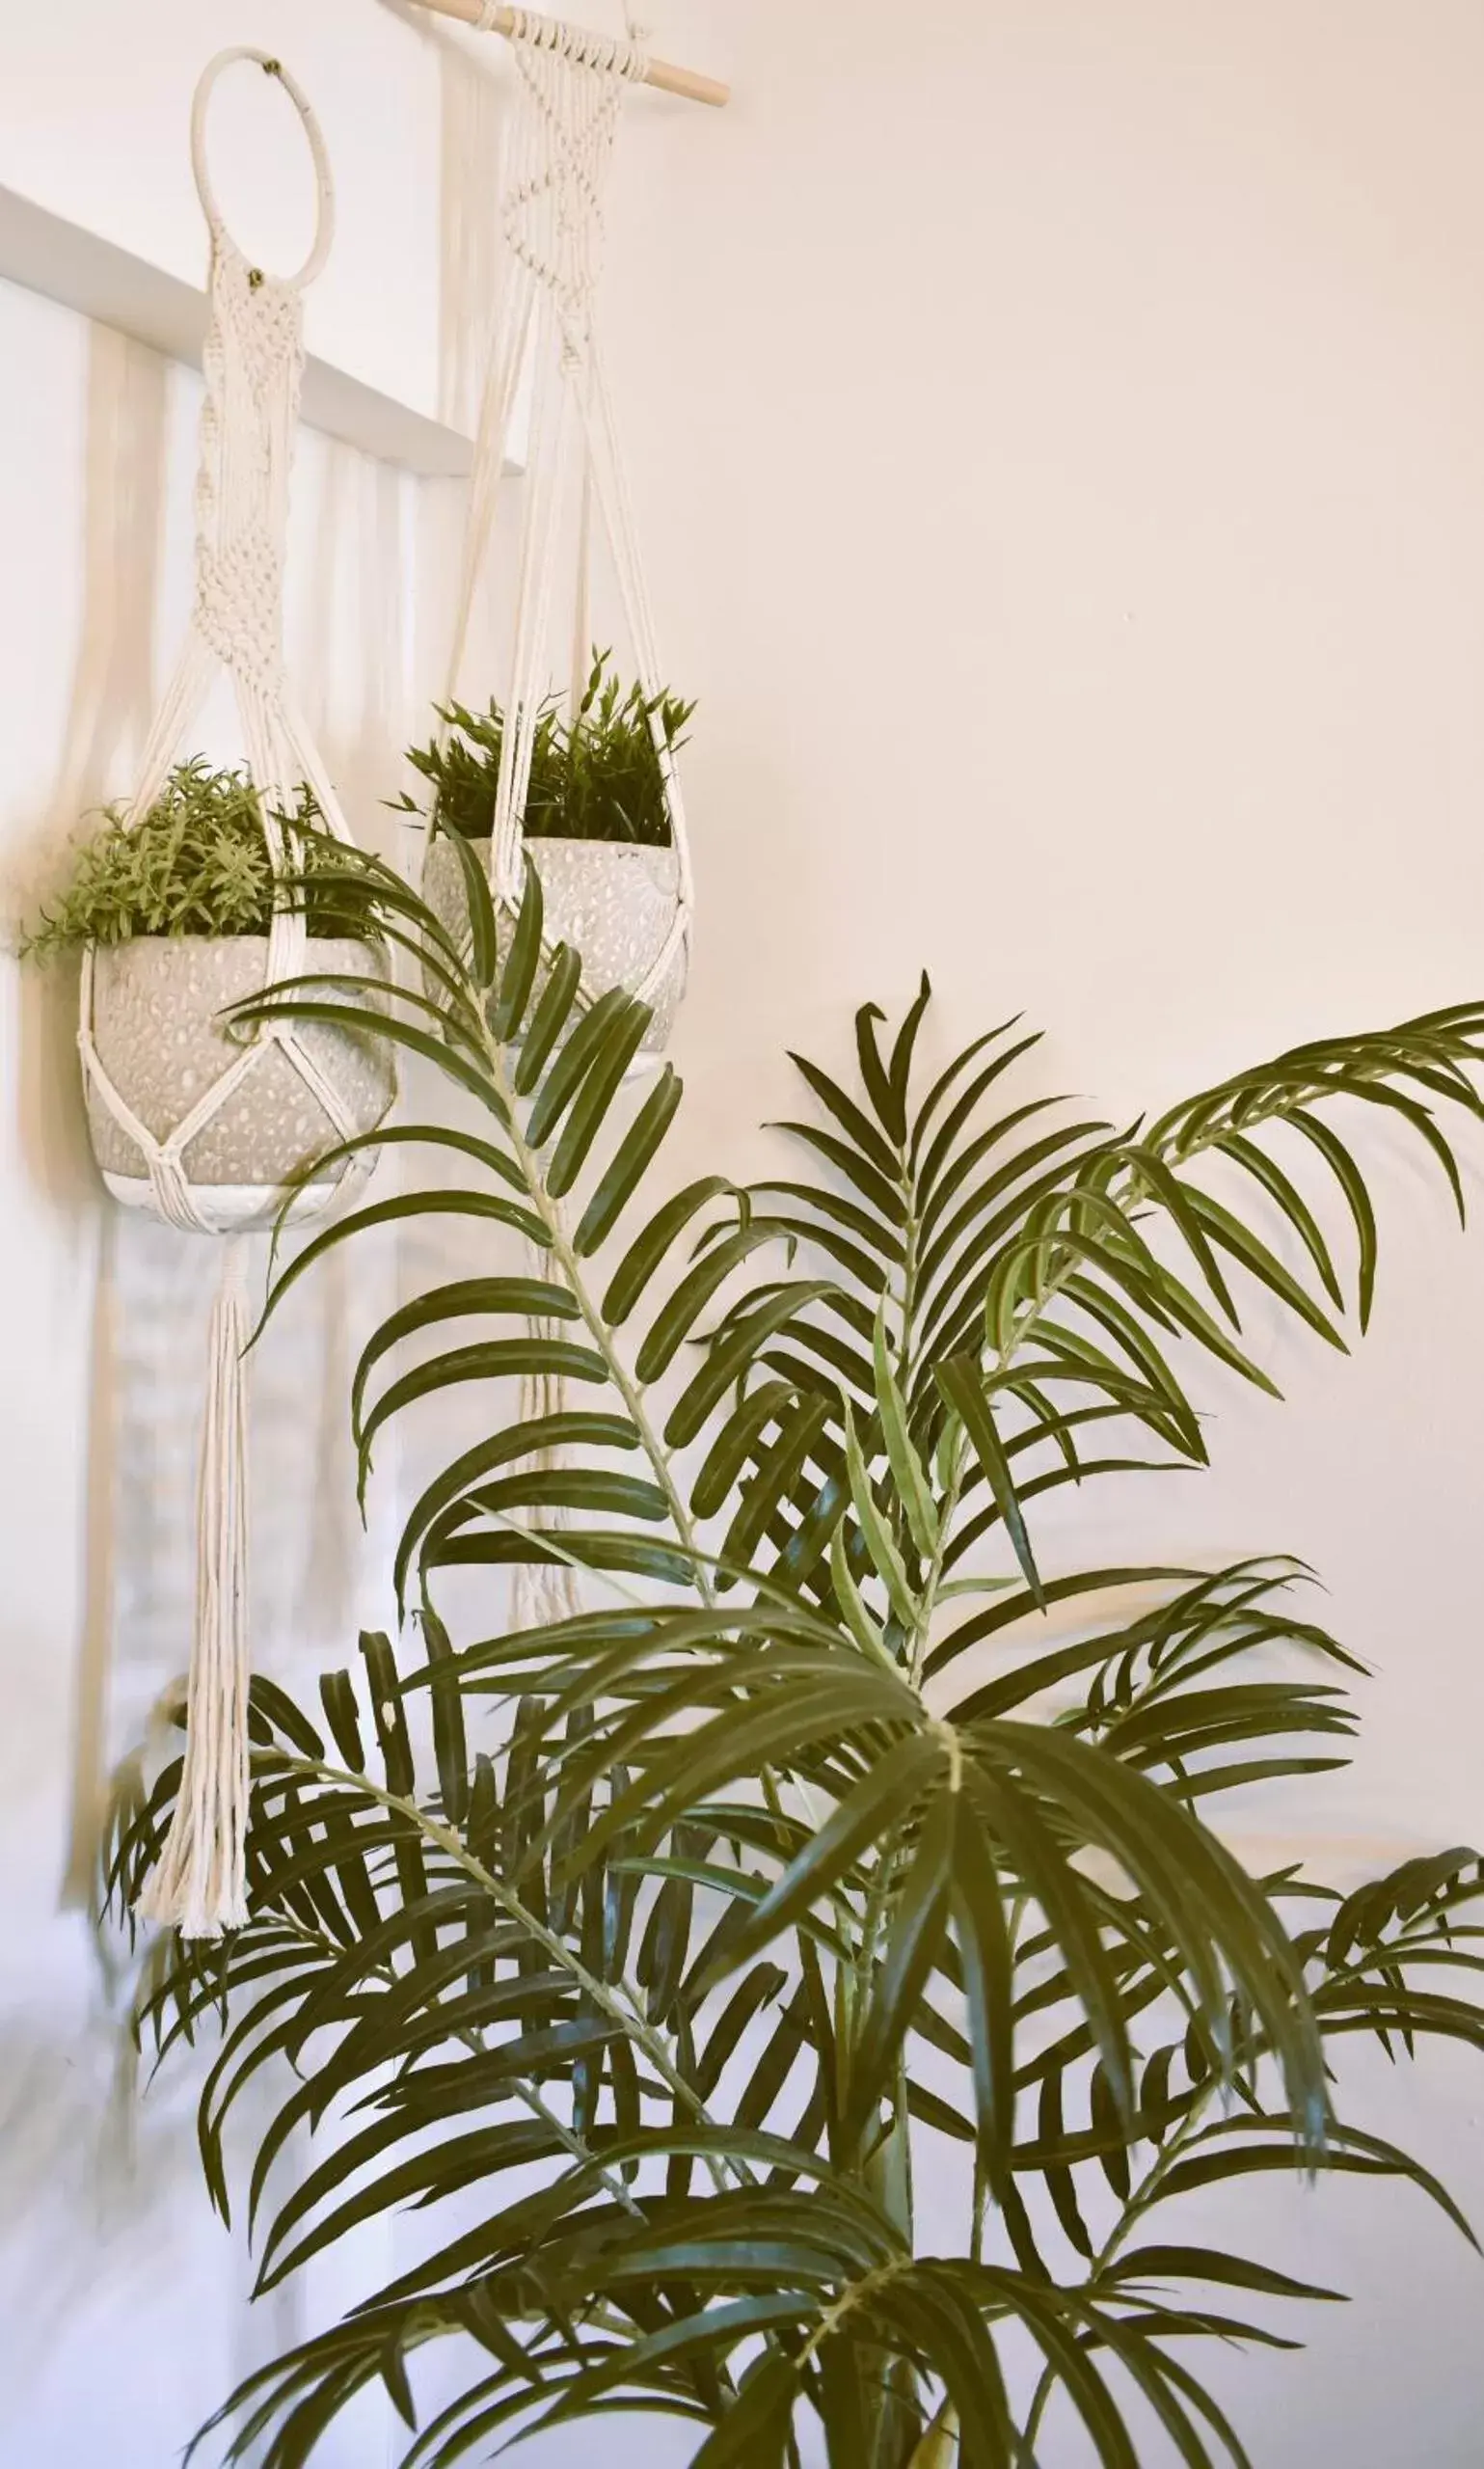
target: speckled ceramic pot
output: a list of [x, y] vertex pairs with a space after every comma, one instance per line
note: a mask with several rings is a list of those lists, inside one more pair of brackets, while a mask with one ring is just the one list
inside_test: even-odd
[[[542, 882], [545, 941], [568, 943], [581, 955], [583, 992], [596, 998], [618, 984], [635, 990], [662, 951], [675, 918], [679, 881], [676, 849], [636, 843], [541, 837], [526, 842], [527, 854]], [[421, 896], [452, 936], [467, 943], [468, 909], [459, 857], [445, 836], [430, 841], [424, 863]], [[686, 985], [687, 952], [682, 944], [651, 999], [654, 1016], [640, 1051], [651, 1056], [664, 1050]], [[482, 864], [488, 863], [489, 843], [472, 844]]]
[[[156, 1140], [165, 1141], [243, 1051], [219, 1016], [262, 988], [266, 970], [267, 938], [244, 936], [140, 936], [94, 952], [92, 1018], [94, 1044], [102, 1070], [130, 1111]], [[283, 1185], [340, 1137], [322, 1102], [280, 1046], [266, 1044], [244, 1079], [190, 1141], [181, 1159], [189, 1181], [221, 1230], [268, 1222], [276, 1214]], [[334, 1088], [356, 1133], [373, 1130], [389, 1110], [396, 1090], [391, 1051], [384, 1044], [320, 1023], [304, 1023], [295, 1031], [315, 1068]], [[152, 1208], [150, 1186], [140, 1146], [110, 1111], [89, 1076], [86, 1095], [93, 1146], [109, 1189], [123, 1205]], [[385, 957], [358, 939], [310, 937], [304, 969], [369, 977], [381, 973]], [[330, 1204], [338, 1175], [313, 1179], [293, 1214], [315, 1215]]]

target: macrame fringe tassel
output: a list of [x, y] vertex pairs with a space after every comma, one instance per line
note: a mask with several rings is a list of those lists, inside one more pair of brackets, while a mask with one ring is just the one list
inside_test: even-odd
[[146, 1918], [178, 1928], [186, 1939], [215, 1939], [248, 1921], [245, 1851], [250, 1775], [247, 1607], [248, 1528], [247, 1348], [251, 1324], [240, 1243], [229, 1240], [210, 1323], [208, 1373], [199, 1478], [196, 1624], [188, 1689], [185, 1751], [176, 1804], [161, 1859], [139, 1908]]

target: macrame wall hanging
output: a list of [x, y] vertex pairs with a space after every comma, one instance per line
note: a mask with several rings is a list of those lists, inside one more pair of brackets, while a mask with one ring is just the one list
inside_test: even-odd
[[[590, 565], [596, 518], [608, 548], [644, 700], [657, 706], [663, 692], [656, 634], [595, 318], [610, 158], [625, 92], [647, 71], [640, 29], [629, 18], [629, 41], [615, 41], [526, 10], [484, 7], [478, 23], [504, 32], [517, 74], [501, 214], [505, 257], [498, 319], [479, 417], [448, 667], [448, 703], [464, 687], [472, 622], [491, 561], [497, 516], [519, 405], [528, 410], [523, 513], [500, 762], [488, 865], [498, 914], [509, 920], [520, 906], [527, 855], [541, 876], [547, 946], [567, 942], [582, 957], [581, 1006], [621, 983], [656, 1013], [645, 1045], [651, 1055], [664, 1047], [685, 987], [693, 906], [689, 847], [675, 757], [657, 718], [651, 722], [670, 833], [669, 846], [546, 836], [527, 845], [523, 829], [536, 733], [555, 674], [552, 644], [561, 565], [576, 536], [569, 609], [572, 699], [576, 707], [590, 665]], [[465, 914], [457, 855], [434, 836], [425, 860], [424, 897], [450, 925]]]
[[[211, 61], [195, 93], [191, 136], [193, 169], [211, 241], [198, 483], [195, 595], [184, 645], [148, 739], [125, 820], [134, 828], [149, 814], [220, 671], [229, 677], [272, 875], [281, 889], [266, 936], [139, 937], [84, 954], [79, 1037], [92, 1142], [110, 1192], [123, 1205], [148, 1209], [179, 1231], [228, 1238], [213, 1314], [198, 1480], [198, 1567], [182, 1787], [146, 1915], [204, 1938], [246, 1921], [244, 1848], [249, 1776], [247, 1597], [248, 1491], [245, 1350], [251, 1334], [241, 1239], [275, 1217], [286, 1186], [295, 1186], [290, 1224], [322, 1214], [367, 1165], [364, 1153], [317, 1176], [316, 1161], [380, 1124], [395, 1093], [386, 1051], [339, 1031], [273, 1020], [234, 1033], [222, 1025], [223, 1010], [307, 971], [376, 977], [381, 962], [365, 943], [310, 934], [302, 899], [283, 887], [298, 862], [290, 823], [301, 783], [311, 791], [319, 826], [346, 844], [352, 837], [321, 757], [287, 688], [283, 658], [283, 592], [289, 475], [303, 366], [302, 293], [326, 260], [333, 230], [333, 196], [324, 142], [309, 100], [278, 60], [251, 48], [231, 48]], [[250, 263], [225, 228], [204, 159], [206, 106], [223, 70], [244, 61], [279, 81], [295, 105], [311, 148], [319, 203], [315, 241], [297, 275], [278, 278]]]

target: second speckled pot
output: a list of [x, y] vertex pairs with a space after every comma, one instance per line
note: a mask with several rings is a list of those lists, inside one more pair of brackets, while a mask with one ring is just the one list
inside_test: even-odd
[[[526, 840], [526, 853], [542, 882], [545, 939], [550, 946], [563, 941], [581, 955], [583, 993], [595, 998], [619, 985], [635, 990], [662, 950], [673, 923], [679, 895], [679, 869], [676, 849], [640, 843], [541, 837]], [[442, 834], [428, 845], [422, 878], [422, 898], [461, 947], [468, 944], [468, 908], [459, 857]], [[680, 945], [651, 1001], [654, 1015], [641, 1050], [652, 1057], [667, 1045], [686, 983], [688, 951]], [[489, 842], [470, 843], [481, 865], [488, 863]], [[501, 936], [510, 930], [502, 918]]]

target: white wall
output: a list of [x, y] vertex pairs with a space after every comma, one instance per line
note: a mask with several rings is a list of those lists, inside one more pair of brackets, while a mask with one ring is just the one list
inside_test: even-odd
[[[635, 114], [613, 236], [612, 347], [669, 666], [703, 702], [688, 780], [701, 880], [697, 967], [678, 1044], [691, 1088], [691, 1164], [750, 1157], [745, 1126], [791, 1110], [785, 1045], [849, 1058], [848, 1009], [867, 995], [901, 1007], [928, 964], [948, 1047], [1022, 1006], [1048, 1028], [1043, 1085], [1093, 1092], [1121, 1120], [1310, 1033], [1382, 1023], [1476, 991], [1484, 975], [1484, 162], [1476, 139], [1484, 20], [1461, 0], [1398, 11], [1386, 0], [972, 0], [838, 6], [669, 0], [663, 47], [736, 79], [730, 112]], [[1255, 1814], [1266, 1839], [1302, 1840], [1343, 1882], [1419, 1844], [1481, 1839], [1484, 1659], [1474, 1569], [1484, 1433], [1484, 1234], [1461, 1240], [1440, 1188], [1372, 1134], [1384, 1245], [1373, 1334], [1349, 1364], [1285, 1336], [1277, 1360], [1286, 1409], [1212, 1385], [1214, 1474], [1140, 1498], [1106, 1496], [1055, 1549], [1293, 1550], [1329, 1583], [1324, 1614], [1375, 1668], [1355, 1775]], [[1234, 2361], [1220, 2372], [1260, 2469], [1341, 2459], [1352, 2469], [1466, 2469], [1479, 2458], [1481, 2266], [1418, 2198], [1340, 2187], [1213, 2206], [1191, 2234], [1277, 2232], [1297, 2269], [1357, 2293], [1351, 2308], [1315, 2311], [1308, 2358]], [[1477, 2069], [1438, 2057], [1390, 2086], [1383, 2062], [1357, 2107], [1416, 2144], [1484, 2212]]]
[[[611, 352], [671, 675], [703, 701], [688, 775], [703, 916], [678, 1051], [691, 1085], [684, 1155], [743, 1168], [763, 1154], [754, 1123], [786, 1110], [785, 1044], [845, 1054], [849, 1008], [867, 995], [900, 1005], [929, 964], [948, 1045], [1021, 1005], [1048, 1024], [1044, 1082], [1094, 1091], [1119, 1115], [1166, 1100], [1304, 1034], [1398, 1017], [1478, 989], [1484, 803], [1484, 165], [1474, 132], [1484, 25], [1467, 0], [1258, 0], [1240, 13], [1205, 0], [663, 0], [660, 47], [737, 81], [726, 115], [636, 99], [612, 226]], [[1285, 1411], [1221, 1391], [1215, 1473], [1200, 1485], [1098, 1509], [1091, 1535], [1177, 1552], [1288, 1548], [1323, 1569], [1334, 1625], [1377, 1667], [1354, 1777], [1256, 1817], [1342, 1876], [1419, 1843], [1484, 1838], [1477, 1743], [1484, 1690], [1472, 1557], [1484, 1388], [1484, 1247], [1450, 1231], [1440, 1192], [1373, 1139], [1385, 1239], [1375, 1331], [1352, 1364], [1282, 1340]], [[7, 979], [0, 1129], [4, 1677], [1, 2000], [66, 2046], [83, 1977], [72, 1923], [55, 1920], [82, 1587], [94, 1208], [68, 1088], [65, 1017]], [[1357, 2293], [1315, 2322], [1309, 2356], [1223, 2365], [1260, 2469], [1335, 2457], [1357, 2469], [1470, 2469], [1484, 2393], [1479, 2263], [1410, 2195], [1336, 2190], [1213, 2206], [1197, 2237], [1279, 2217], [1290, 2267]], [[0, 406], [0, 827], [8, 852], [29, 843], [63, 773], [78, 621], [89, 348], [72, 320], [0, 294], [0, 366], [26, 369]], [[105, 2352], [116, 2367], [172, 2327], [171, 2367], [120, 2439], [121, 2469], [160, 2469], [210, 2393], [231, 2333], [192, 2351], [206, 2253], [188, 2191], [154, 2213], [162, 2268], [148, 2295], [107, 2293]], [[1409, 2135], [1484, 2215], [1477, 2077], [1433, 2059], [1363, 2091], [1367, 2117]], [[82, 2466], [98, 2442], [75, 2372], [41, 2378], [0, 2455]], [[99, 125], [108, 101], [83, 68], [78, 95], [52, 99], [49, 147]], [[280, 11], [245, 0], [231, 35], [292, 43]], [[321, 536], [349, 551], [373, 518], [363, 496]], [[334, 658], [353, 697], [367, 649], [348, 625]], [[367, 375], [389, 339], [363, 293]], [[165, 37], [177, 13], [156, 0], [132, 17]], [[39, 2192], [37, 2225], [81, 2230]]]

